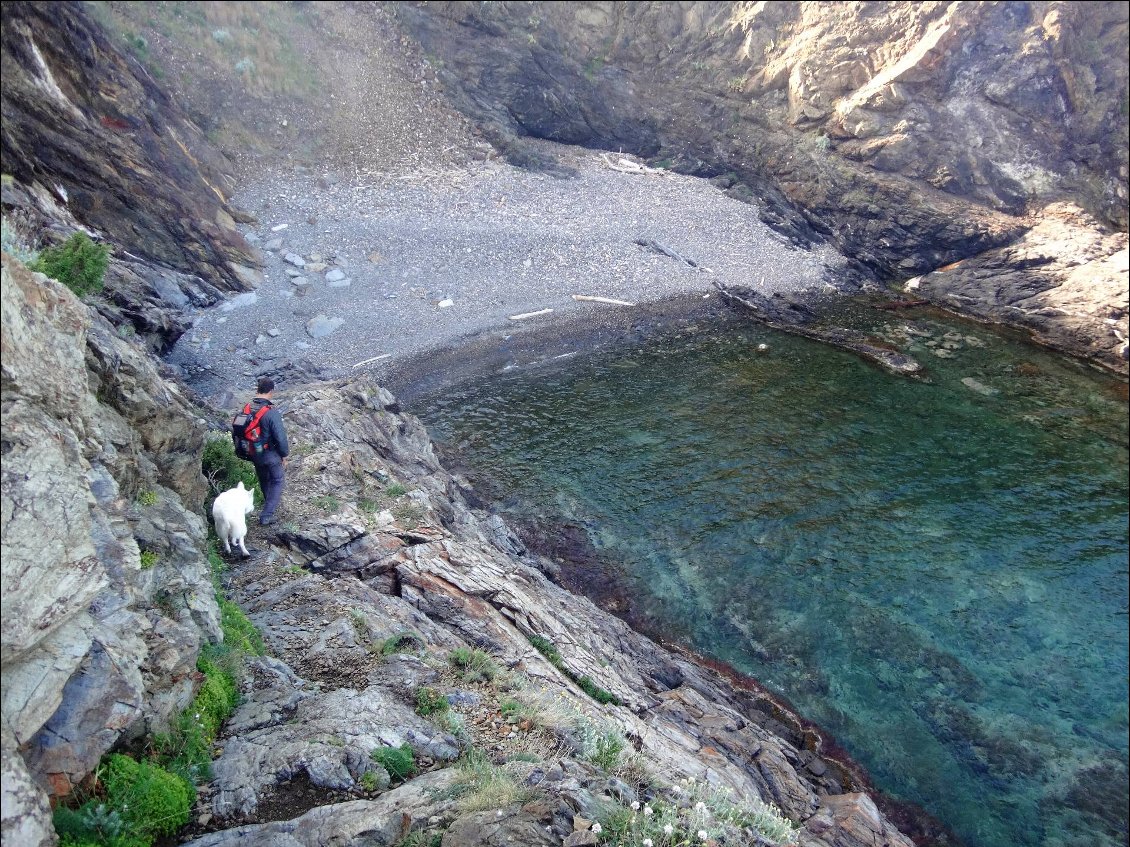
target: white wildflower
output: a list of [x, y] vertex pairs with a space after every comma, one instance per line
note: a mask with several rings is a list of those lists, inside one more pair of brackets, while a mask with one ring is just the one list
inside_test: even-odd
[[670, 836], [673, 832], [673, 825], [669, 823], [663, 826], [664, 834]]
[[695, 811], [703, 811], [706, 807], [704, 801], [700, 801], [695, 804]]
[[708, 833], [704, 830], [698, 830], [697, 835], [699, 839], [705, 842], [708, 838]]
[[645, 838], [642, 842], [642, 847], [653, 847], [653, 841], [649, 838]]
[[649, 806], [644, 806], [643, 812], [645, 816], [651, 816], [654, 811], [651, 806], [647, 805]]
[[595, 822], [592, 826], [592, 832], [595, 834], [599, 834], [602, 830], [601, 824], [599, 822]]
[[632, 801], [630, 805], [633, 811], [638, 811], [641, 805], [639, 801]]

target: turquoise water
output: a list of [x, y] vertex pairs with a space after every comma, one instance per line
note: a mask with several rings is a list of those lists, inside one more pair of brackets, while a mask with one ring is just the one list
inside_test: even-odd
[[970, 325], [928, 316], [892, 318], [877, 312], [862, 320], [929, 367], [929, 383], [891, 376], [842, 351], [743, 323], [657, 337], [634, 347], [492, 376], [422, 402], [417, 410], [439, 443], [512, 495], [506, 508], [536, 519], [578, 522], [599, 549], [623, 564], [636, 609], [676, 638], [755, 677], [832, 733], [885, 792], [920, 805], [954, 830], [969, 847], [1127, 844], [1128, 468], [1126, 387], [1078, 365]]

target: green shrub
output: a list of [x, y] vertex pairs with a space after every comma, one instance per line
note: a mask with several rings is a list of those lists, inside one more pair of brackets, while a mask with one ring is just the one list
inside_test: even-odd
[[443, 839], [443, 832], [438, 832], [421, 830], [409, 834], [400, 841], [393, 847], [441, 847]]
[[[117, 845], [147, 845], [157, 837], [170, 835], [188, 822], [193, 799], [192, 787], [180, 777], [158, 766], [115, 753], [106, 759], [102, 777], [106, 792], [105, 809], [99, 812], [96, 804], [79, 810], [76, 816], [100, 828], [104, 836], [91, 838], [69, 829], [72, 821], [62, 820], [67, 837], [79, 841], [86, 839]], [[110, 832], [119, 829], [115, 836]]]
[[358, 502], [358, 508], [363, 512], [367, 514], [372, 514], [378, 511], [379, 505], [375, 500], [368, 498], [361, 498]]
[[213, 586], [218, 596], [222, 589], [222, 575], [227, 571], [227, 566], [219, 552], [218, 540], [214, 535], [214, 530], [210, 535], [208, 542], [207, 557], [212, 576]]
[[499, 668], [492, 658], [482, 650], [461, 647], [452, 650], [449, 656], [449, 662], [456, 670], [460, 678], [468, 682], [482, 681], [487, 682], [494, 680], [499, 674]]
[[205, 445], [202, 461], [202, 469], [214, 496], [235, 486], [242, 480], [245, 487], [255, 491], [254, 503], [258, 506], [263, 503], [263, 496], [253, 464], [240, 459], [235, 455], [234, 446], [229, 436], [217, 436], [208, 439]]
[[613, 694], [597, 685], [588, 676], [581, 676], [579, 677], [574, 677], [575, 682], [586, 694], [599, 703], [604, 704], [621, 705], [621, 701]]
[[63, 283], [77, 296], [81, 297], [101, 290], [105, 273], [108, 267], [109, 247], [96, 244], [85, 233], [75, 232], [64, 244], [43, 249], [30, 266], [32, 270], [40, 272]]
[[403, 781], [415, 774], [416, 770], [413, 750], [406, 742], [399, 747], [383, 747], [373, 750], [370, 755], [372, 759], [383, 767], [389, 774], [392, 779]]
[[444, 695], [430, 687], [420, 687], [416, 693], [416, 710], [419, 715], [426, 717], [448, 710], [450, 705]]
[[77, 809], [60, 806], [53, 812], [53, 823], [60, 840], [60, 847], [148, 847], [149, 841], [133, 836], [126, 831], [126, 825], [118, 811], [97, 800], [90, 800]]
[[146, 570], [153, 568], [159, 561], [160, 557], [156, 552], [149, 550], [143, 550], [140, 554], [140, 565], [141, 569]]
[[385, 492], [386, 495], [393, 498], [399, 497], [405, 494], [407, 490], [405, 486], [399, 483], [392, 483], [386, 487]]
[[197, 663], [198, 670], [204, 674], [205, 680], [191, 704], [177, 719], [169, 733], [154, 736], [154, 746], [161, 760], [168, 769], [194, 784], [210, 778], [213, 742], [223, 723], [238, 705], [239, 697], [236, 679], [237, 665], [240, 654], [222, 645], [210, 645], [204, 649]]
[[553, 665], [559, 668], [562, 664], [562, 659], [558, 650], [549, 640], [537, 635], [532, 635], [528, 637], [529, 642]]
[[157, 504], [159, 500], [158, 494], [154, 491], [150, 490], [146, 490], [139, 493], [137, 500], [138, 505], [147, 507], [152, 506]]

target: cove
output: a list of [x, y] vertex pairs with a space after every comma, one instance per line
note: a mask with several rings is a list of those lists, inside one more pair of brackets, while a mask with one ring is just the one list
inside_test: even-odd
[[1126, 844], [1127, 834], [1127, 572], [1128, 430], [1125, 383], [983, 327], [931, 312], [894, 316], [861, 309], [849, 317], [928, 366], [927, 381], [892, 376], [840, 350], [734, 319], [658, 333], [629, 346], [573, 356], [476, 378], [412, 403], [443, 451], [474, 479], [505, 495], [498, 507], [524, 526], [573, 525], [612, 563], [630, 599], [634, 619], [754, 677], [831, 733], [889, 795], [924, 807], [971, 847]]

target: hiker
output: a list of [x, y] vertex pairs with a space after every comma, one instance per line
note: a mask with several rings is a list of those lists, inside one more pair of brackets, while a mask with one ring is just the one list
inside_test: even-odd
[[280, 412], [272, 406], [271, 400], [275, 385], [270, 377], [261, 377], [257, 384], [257, 393], [250, 403], [246, 404], [233, 423], [233, 437], [236, 443], [236, 454], [253, 462], [264, 498], [264, 503], [259, 519], [259, 525], [266, 526], [276, 522], [275, 513], [280, 501], [285, 484], [285, 471], [289, 449], [287, 436]]

